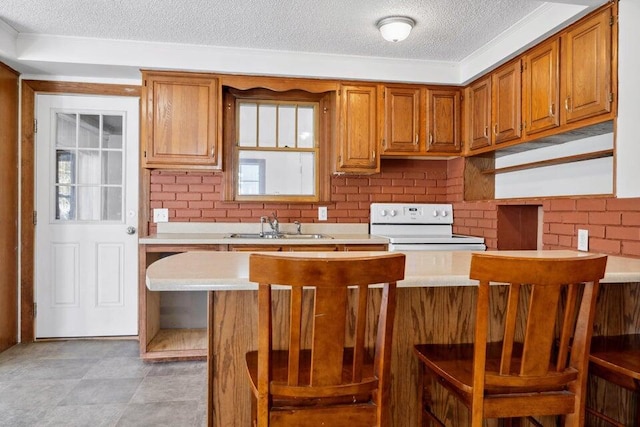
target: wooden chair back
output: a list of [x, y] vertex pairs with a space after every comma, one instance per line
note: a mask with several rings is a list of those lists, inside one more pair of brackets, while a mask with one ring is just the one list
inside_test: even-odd
[[[599, 280], [604, 277], [607, 256], [589, 255], [567, 258], [533, 258], [513, 257], [484, 253], [472, 255], [470, 277], [479, 281], [475, 332], [472, 407], [484, 412], [484, 418], [519, 416], [523, 404], [532, 415], [557, 414], [570, 414], [568, 418], [584, 418], [585, 395], [589, 352]], [[506, 310], [504, 316], [504, 335], [499, 356], [493, 364], [487, 364], [488, 319], [490, 311], [489, 284], [496, 283], [509, 283]], [[508, 393], [521, 393], [518, 398], [509, 398]], [[495, 400], [485, 399], [487, 394], [495, 394]], [[569, 420], [567, 425], [583, 425]], [[544, 392], [557, 392], [545, 397]], [[521, 292], [526, 284], [529, 292]], [[522, 393], [532, 394], [530, 400]]]
[[[385, 425], [385, 403], [388, 399], [392, 332], [395, 309], [396, 282], [404, 278], [405, 254], [390, 253], [375, 256], [323, 257], [281, 256], [266, 254], [251, 254], [249, 280], [259, 283], [258, 300], [258, 356], [257, 413], [258, 425], [268, 425], [270, 406], [277, 399], [313, 400], [313, 408], [322, 407], [321, 401], [356, 401], [355, 396], [374, 396], [374, 408], [371, 412], [378, 421], [378, 425]], [[290, 286], [288, 357], [286, 372], [280, 380], [274, 379], [274, 367], [272, 363], [272, 284]], [[377, 329], [372, 372], [365, 362], [369, 355], [365, 346], [367, 311], [372, 309], [368, 300], [369, 288], [373, 284], [383, 284], [381, 306], [377, 319]], [[310, 349], [303, 349], [303, 288], [313, 290], [314, 294]], [[348, 325], [348, 295], [350, 288], [355, 290], [355, 324]], [[319, 425], [306, 413], [297, 418], [293, 415], [291, 425]], [[334, 415], [340, 418], [348, 405], [341, 405], [341, 409], [325, 411], [322, 420], [331, 420]], [[353, 348], [345, 351], [345, 335], [353, 329]], [[354, 417], [347, 409], [342, 420], [347, 421]]]

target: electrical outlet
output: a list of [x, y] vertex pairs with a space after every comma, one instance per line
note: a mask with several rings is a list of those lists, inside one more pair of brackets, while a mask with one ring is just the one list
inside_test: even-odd
[[581, 251], [588, 251], [588, 230], [583, 229], [579, 229], [578, 232], [578, 238], [577, 249]]
[[329, 218], [328, 217], [327, 207], [318, 207], [318, 219], [321, 221], [325, 221]]
[[153, 219], [154, 223], [165, 222], [169, 222], [168, 212], [168, 208], [154, 208], [153, 211]]

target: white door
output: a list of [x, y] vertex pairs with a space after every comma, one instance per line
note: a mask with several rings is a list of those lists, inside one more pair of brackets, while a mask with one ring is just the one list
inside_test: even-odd
[[137, 335], [138, 296], [137, 291], [138, 205], [139, 98], [57, 95], [38, 95], [36, 101], [37, 132], [36, 137], [36, 279], [36, 338]]

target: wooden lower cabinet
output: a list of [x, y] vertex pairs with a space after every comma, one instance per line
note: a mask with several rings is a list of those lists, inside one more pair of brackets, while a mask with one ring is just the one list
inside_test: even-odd
[[151, 291], [146, 288], [146, 267], [159, 259], [175, 254], [188, 251], [243, 251], [256, 252], [272, 251], [276, 252], [297, 251], [387, 251], [387, 245], [376, 244], [350, 245], [340, 244], [328, 245], [324, 244], [314, 245], [248, 245], [238, 244], [230, 245], [222, 244], [220, 245], [141, 245], [139, 255], [140, 274], [139, 281], [139, 325], [140, 357], [146, 361], [201, 360], [206, 360], [208, 344], [207, 337], [207, 292], [201, 291], [163, 292]]

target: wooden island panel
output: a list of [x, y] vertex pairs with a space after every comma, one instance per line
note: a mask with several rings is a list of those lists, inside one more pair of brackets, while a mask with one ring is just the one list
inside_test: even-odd
[[[393, 426], [418, 426], [418, 364], [413, 354], [413, 346], [417, 343], [470, 342], [473, 333], [476, 287], [456, 287], [424, 287], [398, 288], [393, 350], [391, 370], [393, 374], [391, 395], [392, 401], [391, 407]], [[253, 291], [209, 292], [211, 316], [209, 326], [211, 330], [210, 339], [213, 364], [209, 374], [210, 397], [212, 406], [210, 425], [221, 426], [250, 426], [250, 391], [244, 363], [245, 352], [257, 349], [257, 293]], [[595, 335], [637, 332], [640, 324], [639, 285], [635, 283], [602, 285], [595, 322]], [[595, 378], [590, 378], [589, 406], [599, 408], [606, 406], [606, 412], [623, 420], [633, 416], [633, 400], [629, 392]], [[440, 416], [452, 426], [468, 425], [468, 410], [440, 386], [434, 396], [441, 406]], [[274, 304], [275, 341], [282, 338], [276, 331], [286, 331], [289, 322], [283, 316], [287, 302], [283, 292]], [[506, 300], [506, 288], [497, 286], [492, 289], [495, 294], [495, 302], [491, 314], [491, 325], [497, 325], [504, 315], [502, 305]], [[540, 420], [545, 427], [555, 425], [554, 417], [547, 417]], [[494, 326], [489, 333], [496, 340], [503, 332]], [[380, 289], [373, 289], [374, 304], [379, 304]], [[489, 420], [486, 426], [497, 426], [497, 420]]]

